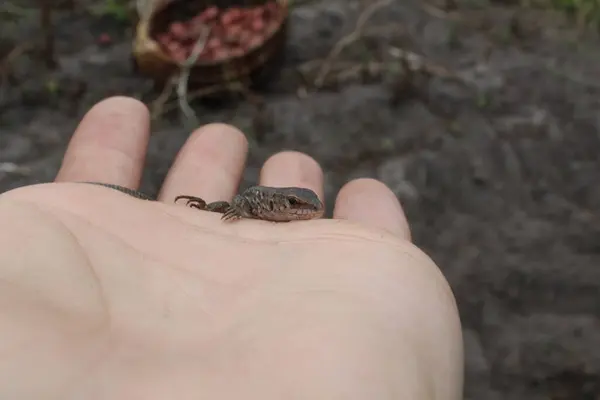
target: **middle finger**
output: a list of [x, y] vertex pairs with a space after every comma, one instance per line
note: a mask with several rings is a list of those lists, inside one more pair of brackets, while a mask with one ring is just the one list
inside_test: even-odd
[[248, 146], [247, 140], [242, 132], [232, 126], [224, 124], [210, 124], [196, 130], [188, 139], [178, 154], [168, 173], [158, 198], [163, 201], [172, 201], [177, 195], [188, 195], [200, 197], [208, 202], [220, 200], [230, 201], [237, 191], [245, 165]]

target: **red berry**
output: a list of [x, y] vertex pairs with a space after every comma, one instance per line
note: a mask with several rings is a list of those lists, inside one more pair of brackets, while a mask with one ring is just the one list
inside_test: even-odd
[[170, 32], [173, 37], [179, 40], [183, 40], [187, 39], [188, 35], [188, 31], [185, 25], [181, 22], [173, 22], [170, 26]]
[[98, 43], [102, 45], [106, 45], [111, 43], [112, 41], [112, 39], [110, 35], [106, 33], [102, 33], [98, 38]]

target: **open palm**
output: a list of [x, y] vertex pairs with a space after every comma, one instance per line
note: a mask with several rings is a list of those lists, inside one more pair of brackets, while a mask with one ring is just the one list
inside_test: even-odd
[[[195, 132], [180, 152], [156, 202], [138, 200], [106, 188], [71, 181], [92, 180], [137, 187], [148, 136], [147, 111], [132, 99], [114, 98], [100, 103], [85, 116], [69, 147], [56, 183], [19, 188], [0, 197], [0, 398], [33, 399], [460, 399], [462, 392], [462, 349], [459, 323], [452, 294], [435, 264], [411, 243], [407, 225], [397, 200], [385, 186], [373, 180], [357, 180], [346, 185], [338, 194], [333, 219], [278, 224], [251, 220], [222, 223], [220, 215], [171, 204], [176, 194], [194, 194], [209, 200], [229, 200], [235, 194], [245, 161], [247, 143], [241, 133], [228, 126], [212, 125]], [[291, 152], [275, 155], [264, 165], [260, 184], [274, 186], [301, 186], [311, 188], [322, 197], [322, 175], [319, 167], [310, 157]]]

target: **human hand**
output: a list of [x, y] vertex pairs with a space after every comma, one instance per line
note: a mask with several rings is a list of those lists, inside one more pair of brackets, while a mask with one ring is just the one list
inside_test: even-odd
[[[461, 328], [453, 296], [440, 271], [427, 256], [410, 243], [409, 227], [395, 195], [381, 183], [366, 179], [349, 182], [338, 194], [333, 218], [279, 224], [256, 220], [220, 221], [220, 215], [171, 204], [175, 195], [192, 193], [210, 201], [231, 199], [238, 189], [248, 145], [242, 133], [229, 126], [217, 124], [204, 127], [193, 134], [182, 149], [166, 179], [157, 202], [140, 201], [108, 188], [69, 182], [78, 181], [102, 181], [134, 188], [138, 187], [149, 134], [148, 112], [137, 100], [114, 97], [97, 104], [84, 118], [70, 143], [55, 183], [20, 188], [0, 195], [0, 398], [5, 399], [366, 399], [457, 400], [462, 397], [463, 364]], [[297, 186], [311, 188], [323, 199], [322, 171], [316, 161], [300, 153], [284, 152], [270, 158], [261, 170], [260, 185]]]

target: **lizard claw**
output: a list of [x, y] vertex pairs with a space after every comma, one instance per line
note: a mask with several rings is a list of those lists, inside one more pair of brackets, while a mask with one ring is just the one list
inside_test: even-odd
[[241, 218], [241, 217], [237, 211], [234, 207], [230, 206], [223, 214], [221, 218], [221, 219], [225, 221], [238, 219]]
[[178, 200], [183, 199], [187, 200], [185, 205], [191, 207], [189, 208], [194, 208], [202, 210], [206, 209], [206, 203], [203, 199], [194, 196], [180, 195], [175, 198], [174, 202], [176, 203]]

